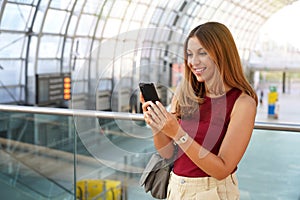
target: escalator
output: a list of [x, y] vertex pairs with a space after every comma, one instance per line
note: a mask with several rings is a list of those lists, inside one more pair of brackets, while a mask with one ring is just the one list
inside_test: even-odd
[[20, 159], [18, 159], [14, 154], [7, 152], [4, 148], [0, 148], [0, 175], [1, 199], [24, 200], [31, 199], [72, 199], [73, 195], [72, 188], [72, 183], [63, 183], [57, 180], [52, 179], [39, 172], [35, 169], [29, 166]]

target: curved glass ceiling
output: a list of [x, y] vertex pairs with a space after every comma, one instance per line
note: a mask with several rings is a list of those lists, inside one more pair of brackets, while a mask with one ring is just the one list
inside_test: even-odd
[[[0, 103], [14, 103], [32, 105], [36, 105], [36, 80], [38, 75], [71, 73], [73, 83], [73, 97], [94, 96], [107, 91], [112, 96], [117, 92], [127, 91], [131, 94], [140, 80], [157, 82], [170, 86], [171, 81], [169, 76], [172, 64], [182, 64], [182, 46], [185, 36], [194, 26], [207, 21], [218, 21], [227, 25], [231, 30], [236, 40], [243, 62], [247, 62], [256, 41], [258, 31], [269, 17], [283, 7], [294, 2], [293, 0], [204, 0], [180, 0], [158, 1], [136, 0], [0, 0], [0, 79]], [[118, 102], [116, 110], [122, 110], [122, 103]], [[97, 106], [97, 98], [91, 101]], [[85, 109], [90, 106], [81, 106]]]

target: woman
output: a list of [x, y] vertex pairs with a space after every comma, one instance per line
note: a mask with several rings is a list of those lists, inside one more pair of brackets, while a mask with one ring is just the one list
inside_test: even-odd
[[171, 173], [168, 189], [168, 199], [239, 199], [238, 185], [235, 173], [238, 164], [244, 154], [250, 140], [254, 125], [257, 103], [257, 95], [245, 78], [240, 59], [233, 37], [225, 25], [215, 22], [208, 22], [193, 29], [186, 39], [184, 47], [184, 56], [185, 70], [184, 77], [173, 98], [170, 114], [160, 102], [144, 102], [142, 95], [141, 99], [143, 111], [146, 123], [152, 128], [155, 146], [162, 157], [171, 158], [174, 152], [174, 142], [178, 145], [177, 159], [174, 163], [174, 167]]

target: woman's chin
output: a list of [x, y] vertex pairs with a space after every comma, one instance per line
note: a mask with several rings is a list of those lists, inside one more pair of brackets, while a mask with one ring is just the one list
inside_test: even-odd
[[203, 77], [198, 75], [199, 76], [196, 76], [198, 82], [204, 82], [204, 81]]

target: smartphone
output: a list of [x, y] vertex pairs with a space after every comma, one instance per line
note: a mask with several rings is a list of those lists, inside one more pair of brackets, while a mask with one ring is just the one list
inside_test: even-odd
[[153, 83], [139, 83], [140, 90], [143, 96], [145, 101], [151, 101], [155, 102], [156, 101], [160, 101], [160, 100], [157, 93], [155, 86]]

